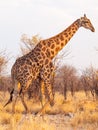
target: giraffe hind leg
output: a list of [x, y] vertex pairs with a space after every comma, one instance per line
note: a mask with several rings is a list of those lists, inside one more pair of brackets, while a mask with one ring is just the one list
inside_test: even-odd
[[16, 102], [20, 92], [21, 88], [21, 85], [20, 84], [16, 79], [14, 89], [12, 97], [13, 97], [12, 102], [12, 113], [15, 113], [15, 108]]
[[19, 96], [24, 107], [26, 111], [27, 114], [28, 109], [26, 104], [24, 100], [24, 95], [22, 91], [22, 87], [19, 82], [16, 81], [14, 90], [13, 95], [13, 100], [12, 109], [12, 113], [15, 113], [15, 107], [18, 96]]
[[43, 81], [41, 81], [41, 87], [40, 85], [41, 89], [41, 93], [40, 91], [41, 95], [41, 102], [42, 108], [44, 106], [45, 102], [45, 85]]
[[28, 110], [28, 109], [26, 104], [24, 100], [24, 94], [22, 92], [20, 95], [21, 101], [26, 111], [27, 114]]
[[12, 91], [10, 93], [10, 97], [6, 104], [3, 106], [5, 107], [10, 103], [12, 102], [14, 89], [12, 89]]
[[18, 96], [16, 93], [13, 97], [13, 101], [12, 108], [12, 112], [14, 115], [15, 111], [15, 107]]
[[26, 104], [24, 100], [24, 94], [26, 90], [27, 90], [30, 85], [32, 81], [32, 79], [28, 80], [28, 82], [26, 82], [25, 86], [20, 86], [19, 97], [20, 95], [21, 101], [26, 111], [27, 114], [28, 110], [28, 109]]

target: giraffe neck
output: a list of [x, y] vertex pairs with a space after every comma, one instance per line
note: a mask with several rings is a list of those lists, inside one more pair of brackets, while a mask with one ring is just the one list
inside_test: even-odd
[[45, 40], [40, 41], [36, 46], [30, 53], [30, 55], [34, 60], [34, 58], [38, 61], [40, 61], [40, 59], [44, 59], [43, 60], [48, 57], [49, 58], [52, 60], [57, 54], [68, 42], [73, 36], [76, 32], [80, 26], [79, 25], [79, 19], [74, 22], [66, 29], [62, 32], [55, 36]]
[[68, 42], [73, 36], [79, 28], [79, 19], [77, 20], [73, 23], [65, 30], [59, 34], [49, 39], [47, 39], [44, 41], [46, 44], [46, 51], [47, 49], [46, 53], [48, 53], [48, 54], [52, 60], [56, 55]]

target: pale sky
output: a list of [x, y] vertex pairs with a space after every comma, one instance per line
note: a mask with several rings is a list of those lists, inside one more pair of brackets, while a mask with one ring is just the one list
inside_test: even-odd
[[67, 64], [75, 66], [78, 70], [84, 69], [86, 67], [93, 66], [97, 68], [98, 68], [98, 51], [96, 51], [96, 47], [98, 50], [98, 0], [0, 0], [0, 51], [5, 50], [6, 48], [6, 53], [9, 54], [9, 57], [13, 57], [10, 63], [9, 71], [17, 56], [20, 52], [20, 43], [21, 43], [20, 39], [22, 35], [23, 34], [27, 34], [29, 38], [30, 37], [37, 34], [44, 39], [49, 38], [61, 32], [65, 29], [77, 19], [83, 16], [84, 14], [85, 13], [92, 23], [95, 28], [95, 32], [93, 33], [89, 30], [83, 29], [85, 28], [80, 28], [74, 36], [64, 48], [65, 54], [67, 49], [69, 49], [70, 53], [67, 58], [65, 58], [63, 62]]

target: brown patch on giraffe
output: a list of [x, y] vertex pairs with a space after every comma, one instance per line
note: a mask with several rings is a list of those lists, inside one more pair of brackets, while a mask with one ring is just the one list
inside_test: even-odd
[[[50, 71], [51, 70], [47, 69], [48, 74]], [[47, 67], [48, 68], [48, 64]]]
[[68, 37], [68, 33], [65, 32], [64, 34], [67, 38]]
[[27, 66], [26, 64], [24, 67], [24, 68], [26, 71], [28, 67]]
[[42, 58], [41, 55], [37, 55], [39, 56], [36, 58], [41, 59]]
[[75, 34], [72, 32], [76, 30], [72, 30], [71, 35], [72, 36]]
[[74, 27], [72, 27], [71, 30], [74, 30]]
[[71, 32], [69, 32], [69, 35], [71, 35]]
[[70, 40], [72, 38], [70, 37], [67, 39]]
[[42, 42], [44, 46], [46, 46], [46, 42], [43, 40]]
[[51, 49], [51, 54], [54, 55], [54, 50], [52, 51]]
[[45, 59], [45, 54], [42, 52], [41, 51], [42, 58]]
[[45, 62], [45, 64], [48, 64], [49, 63], [49, 59], [46, 59]]
[[44, 73], [47, 78], [48, 73], [46, 70], [45, 73]]
[[31, 80], [32, 78], [32, 76], [30, 76], [29, 75], [28, 80]]
[[55, 39], [51, 38], [49, 41], [51, 42], [51, 45], [54, 43]]
[[75, 27], [75, 32], [78, 28], [77, 25], [73, 26]]
[[57, 38], [56, 37], [55, 41], [58, 46], [59, 43], [59, 39]]
[[68, 39], [66, 39], [65, 42], [66, 44], [68, 41]]
[[61, 47], [65, 46], [64, 45], [63, 41], [61, 44]]
[[40, 51], [36, 51], [35, 53], [36, 55], [40, 55]]
[[51, 45], [51, 42], [50, 41], [47, 43], [48, 47], [52, 46]]
[[36, 52], [40, 52], [40, 48], [36, 48]]
[[62, 34], [60, 37], [61, 42], [62, 41], [64, 40], [64, 36]]
[[43, 60], [40, 60], [40, 64], [44, 63], [43, 62]]
[[48, 41], [52, 43], [54, 41], [51, 39]]
[[60, 49], [60, 47], [56, 47], [55, 51], [58, 52]]
[[74, 29], [73, 34], [76, 32]]
[[51, 47], [51, 49], [54, 49], [55, 48], [55, 44], [52, 44]]
[[45, 45], [42, 49], [42, 51], [45, 51], [46, 49]]
[[72, 27], [71, 31], [72, 29], [72, 31], [75, 30], [75, 27]]
[[31, 66], [32, 66], [32, 63], [29, 59], [27, 63]]
[[42, 44], [39, 44], [39, 48], [42, 48]]
[[50, 57], [51, 54], [49, 50], [47, 48], [46, 53], [47, 57]]

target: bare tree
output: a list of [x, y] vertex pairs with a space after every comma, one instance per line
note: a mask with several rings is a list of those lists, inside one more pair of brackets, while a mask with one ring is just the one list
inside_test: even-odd
[[[21, 36], [21, 41], [23, 43], [23, 45], [21, 45], [21, 53], [22, 53], [22, 55], [24, 55], [31, 51], [32, 49], [34, 49], [34, 47], [39, 43], [39, 41], [41, 40], [41, 37], [39, 37], [39, 35], [32, 36], [31, 38], [28, 38], [28, 36], [26, 34], [24, 34]], [[24, 46], [23, 46], [24, 45]]]
[[2, 74], [4, 74], [8, 61], [8, 59], [5, 53], [5, 51], [1, 51], [3, 52], [0, 52], [0, 76], [1, 78]]
[[96, 68], [95, 70], [92, 66], [89, 68], [85, 69], [82, 73], [81, 79], [84, 87], [84, 89], [86, 93], [87, 96], [88, 94], [88, 90], [90, 90], [93, 97], [95, 96], [95, 93], [97, 97], [98, 93], [97, 90], [98, 92], [98, 86], [97, 88], [98, 84], [98, 78], [97, 80], [98, 74]]
[[[9, 62], [7, 55], [6, 57], [5, 51], [1, 51], [0, 54], [0, 91], [5, 91], [6, 90], [9, 83], [6, 77], [7, 71], [7, 69], [6, 71], [8, 60]], [[1, 93], [4, 94], [0, 97], [0, 100], [2, 100], [2, 98], [1, 97], [2, 97], [6, 94], [5, 93]]]
[[[64, 66], [60, 68], [55, 80], [57, 80], [55, 82], [55, 86], [57, 86], [63, 89], [64, 98], [66, 99], [67, 97], [66, 96], [67, 90], [70, 90], [73, 97], [74, 95], [74, 93], [76, 89], [77, 84], [76, 86], [77, 82], [78, 84], [77, 76], [77, 72], [75, 68], [71, 66], [64, 65]], [[59, 84], [58, 82], [59, 80]]]

